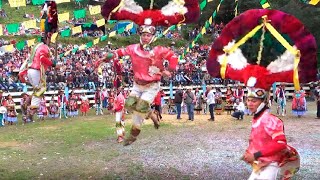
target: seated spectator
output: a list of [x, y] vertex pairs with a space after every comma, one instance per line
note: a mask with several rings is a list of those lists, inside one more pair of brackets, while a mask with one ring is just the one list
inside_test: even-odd
[[237, 118], [238, 120], [241, 119], [242, 121], [245, 109], [245, 106], [241, 99], [237, 99], [235, 103], [234, 104], [234, 110], [235, 110], [231, 116]]

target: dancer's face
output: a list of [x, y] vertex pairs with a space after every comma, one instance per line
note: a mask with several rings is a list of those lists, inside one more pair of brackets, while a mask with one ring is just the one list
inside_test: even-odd
[[263, 101], [263, 100], [259, 98], [255, 98], [249, 97], [247, 99], [247, 103], [248, 109], [251, 110], [249, 111], [254, 113], [258, 110], [257, 109], [259, 106]]
[[153, 37], [154, 36], [150, 33], [142, 33], [141, 36], [141, 41], [143, 45], [148, 44], [150, 43]]

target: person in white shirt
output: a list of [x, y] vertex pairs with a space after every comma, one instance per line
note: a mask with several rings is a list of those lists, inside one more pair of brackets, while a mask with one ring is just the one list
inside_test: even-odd
[[215, 94], [213, 89], [211, 88], [213, 87], [208, 87], [207, 101], [208, 107], [209, 105], [210, 119], [207, 120], [212, 121], [214, 121], [215, 117], [214, 119], [214, 115], [215, 99]]
[[233, 113], [231, 116], [237, 118], [238, 120], [241, 119], [242, 121], [245, 109], [245, 106], [241, 99], [236, 99], [236, 101], [233, 106], [235, 111]]

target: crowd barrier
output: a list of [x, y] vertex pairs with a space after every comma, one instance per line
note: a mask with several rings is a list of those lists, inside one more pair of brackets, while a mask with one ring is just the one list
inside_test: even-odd
[[[95, 91], [91, 90], [79, 89], [73, 89], [74, 93], [77, 94], [85, 93], [88, 98], [90, 102], [90, 105], [93, 105], [95, 103], [94, 98]], [[12, 92], [8, 93], [4, 92], [2, 95], [6, 97], [9, 93], [13, 98], [13, 99], [16, 104], [16, 109], [20, 109], [20, 105], [21, 97], [22, 92]], [[286, 96], [289, 100], [293, 97], [294, 93], [294, 89], [293, 84], [287, 84], [285, 89], [286, 91]], [[45, 98], [48, 104], [51, 99], [51, 98], [54, 94], [54, 99], [57, 100], [57, 96], [59, 92], [59, 90], [54, 90], [56, 91], [47, 91], [45, 94]], [[218, 85], [214, 84], [216, 85], [208, 85], [213, 87], [220, 88], [223, 95], [224, 94], [225, 94], [227, 87], [228, 86], [232, 87], [233, 91], [235, 89], [237, 85], [231, 84], [226, 86], [224, 85]], [[164, 98], [167, 102], [170, 97], [170, 87], [168, 86], [164, 86], [166, 87], [161, 87], [166, 95]], [[188, 88], [195, 90], [197, 87], [202, 94], [202, 92], [203, 86], [198, 85], [196, 86], [183, 86], [182, 89], [185, 90]], [[306, 91], [307, 95], [310, 95], [310, 86], [306, 85], [302, 88]], [[173, 86], [172, 91], [173, 97], [178, 87], [179, 86]], [[32, 94], [32, 92], [28, 90], [27, 94]], [[271, 91], [271, 96], [273, 96], [272, 92]], [[126, 91], [129, 88], [125, 88]], [[244, 88], [246, 94], [246, 87], [245, 89]], [[71, 91], [70, 89], [69, 92]]]

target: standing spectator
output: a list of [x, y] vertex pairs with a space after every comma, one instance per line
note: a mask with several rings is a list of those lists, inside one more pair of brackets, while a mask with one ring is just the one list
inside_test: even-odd
[[203, 102], [202, 95], [198, 88], [197, 87], [194, 94], [196, 98], [195, 107], [196, 108], [194, 108], [197, 113], [197, 114], [201, 114], [200, 113], [202, 109], [202, 106]]
[[97, 91], [95, 92], [94, 101], [95, 99], [96, 111], [96, 115], [103, 115], [103, 111], [101, 107], [102, 103], [102, 94], [99, 87], [98, 89], [97, 87]]
[[181, 119], [181, 105], [183, 98], [183, 93], [181, 85], [180, 84], [176, 92], [175, 93], [174, 101], [176, 108], [177, 114], [177, 118], [178, 120]]
[[61, 120], [62, 116], [67, 119], [68, 118], [67, 114], [67, 110], [66, 108], [68, 103], [68, 99], [67, 98], [62, 90], [60, 90], [58, 97], [58, 101], [59, 111], [60, 109], [59, 116]]
[[80, 97], [81, 101], [80, 112], [81, 110], [81, 115], [83, 116], [87, 116], [87, 112], [89, 111], [89, 102], [88, 98], [84, 92]]
[[186, 107], [187, 105], [188, 119], [189, 120], [194, 121], [194, 105], [196, 101], [196, 98], [194, 94], [191, 90], [191, 87], [189, 87], [186, 92], [184, 96]]
[[281, 84], [279, 88], [277, 88], [276, 93], [278, 107], [277, 105], [277, 114], [280, 115], [285, 116], [286, 114], [286, 101], [285, 88], [285, 84]]
[[107, 88], [103, 88], [102, 95], [103, 102], [102, 105], [103, 108], [106, 109], [108, 105], [109, 92], [108, 92]]
[[207, 102], [208, 107], [209, 105], [210, 119], [207, 120], [211, 121], [214, 121], [215, 119], [214, 114], [215, 100], [215, 96], [214, 91], [212, 87], [208, 86]]
[[240, 85], [239, 84], [237, 88], [234, 92], [233, 97], [236, 99], [241, 99], [243, 103], [244, 99], [244, 91], [242, 86]]
[[154, 102], [154, 107], [156, 112], [157, 110], [156, 114], [159, 115], [159, 118], [162, 119], [161, 112], [161, 98], [165, 96], [165, 94], [161, 88], [160, 90], [157, 94], [155, 98], [153, 104]]
[[300, 118], [300, 117], [306, 113], [307, 109], [307, 104], [305, 96], [305, 93], [301, 86], [301, 90], [299, 91], [295, 91], [292, 103], [292, 113]]
[[54, 96], [52, 96], [50, 101], [49, 104], [49, 117], [52, 118], [57, 118], [59, 115], [59, 111], [58, 113], [59, 108], [54, 99]]
[[13, 123], [17, 123], [17, 113], [15, 107], [15, 102], [13, 100], [11, 95], [9, 94], [7, 97], [6, 105], [7, 111], [7, 120], [9, 125], [13, 125]]

